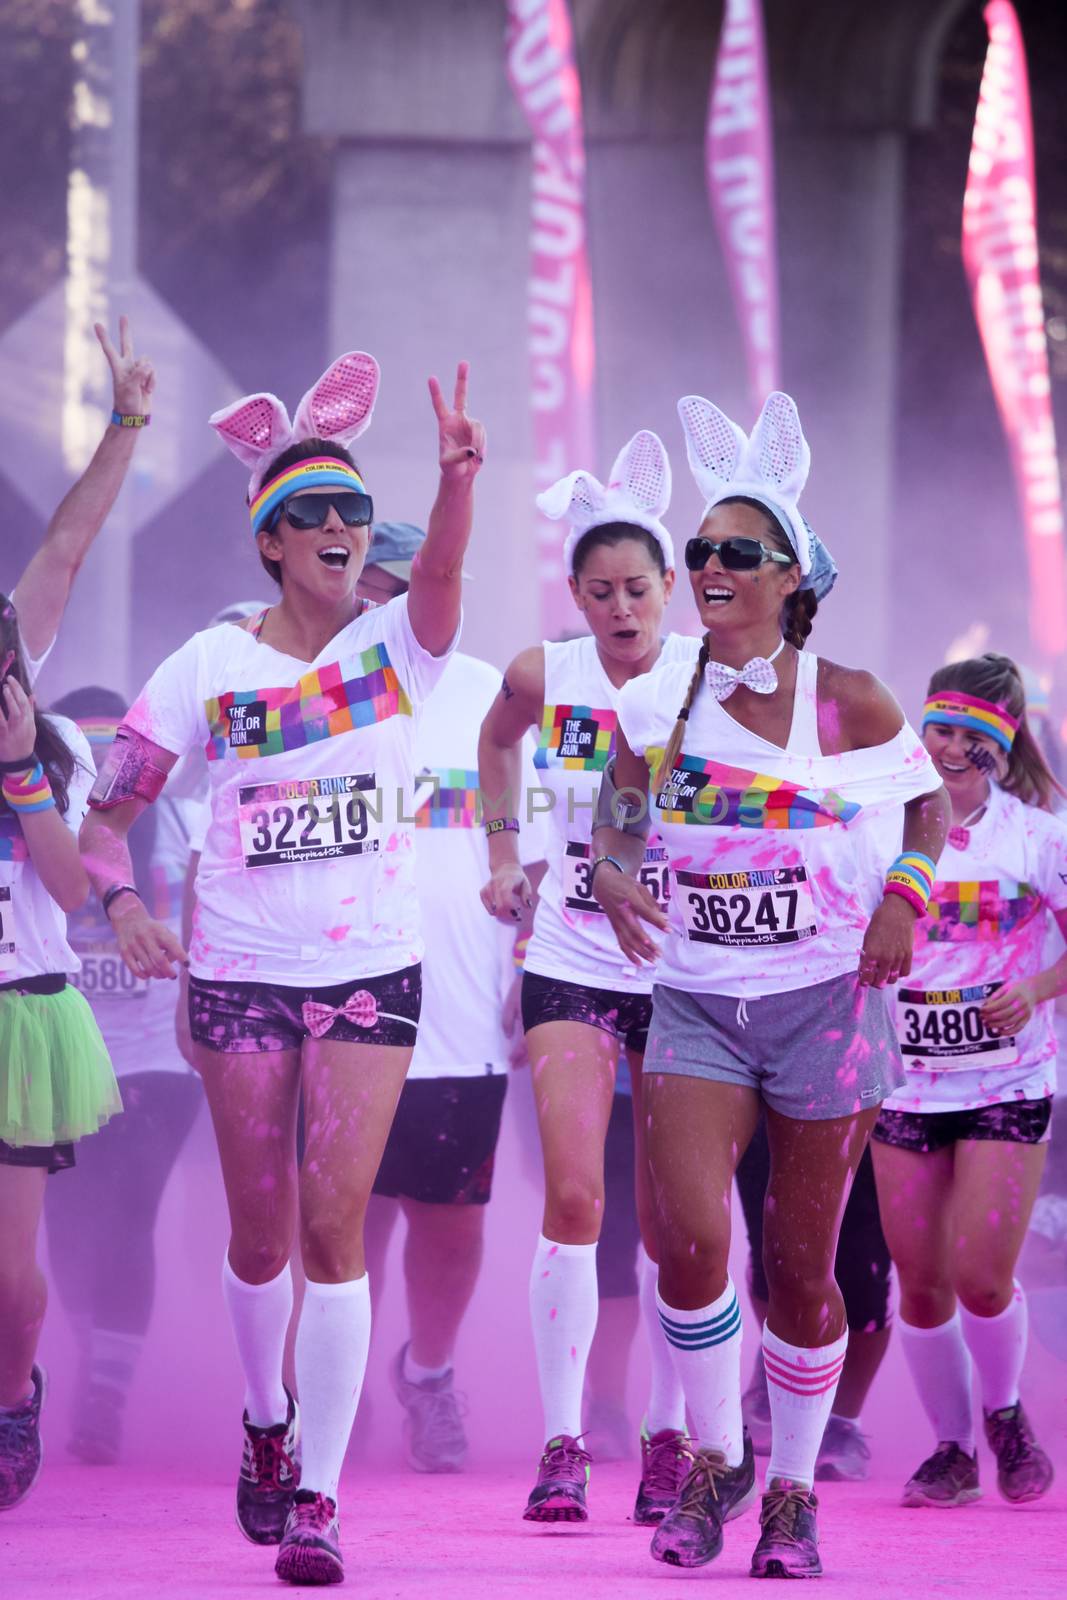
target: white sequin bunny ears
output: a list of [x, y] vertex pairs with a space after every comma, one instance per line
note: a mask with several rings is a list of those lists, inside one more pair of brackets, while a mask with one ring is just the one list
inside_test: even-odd
[[723, 500], [741, 495], [756, 500], [772, 513], [788, 537], [798, 561], [804, 587], [813, 588], [820, 599], [829, 592], [838, 573], [830, 555], [801, 514], [798, 502], [808, 478], [811, 456], [793, 399], [777, 390], [768, 396], [750, 436], [707, 399], [690, 394], [677, 402], [692, 474], [706, 501], [704, 516]]
[[262, 486], [266, 467], [292, 444], [310, 438], [328, 439], [346, 447], [370, 426], [381, 373], [375, 358], [364, 352], [349, 352], [336, 359], [301, 400], [292, 423], [284, 404], [273, 394], [264, 392], [248, 396], [213, 414], [209, 422], [232, 452], [253, 471], [249, 486], [249, 502], [253, 502]]
[[648, 531], [660, 546], [667, 570], [673, 569], [675, 560], [673, 542], [661, 519], [669, 506], [672, 482], [670, 465], [663, 443], [655, 433], [642, 429], [631, 438], [616, 457], [607, 487], [588, 471], [579, 468], [536, 496], [536, 503], [547, 519], [568, 521], [571, 526], [562, 550], [567, 574], [573, 575], [573, 554], [582, 536], [592, 528], [616, 521], [633, 524]]

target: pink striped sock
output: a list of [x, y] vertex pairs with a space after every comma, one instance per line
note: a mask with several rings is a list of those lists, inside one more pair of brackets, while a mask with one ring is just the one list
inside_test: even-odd
[[813, 1349], [791, 1346], [763, 1325], [763, 1350], [772, 1422], [772, 1441], [766, 1481], [783, 1477], [810, 1488], [814, 1481], [815, 1462], [844, 1362], [848, 1340], [847, 1329], [833, 1344]]

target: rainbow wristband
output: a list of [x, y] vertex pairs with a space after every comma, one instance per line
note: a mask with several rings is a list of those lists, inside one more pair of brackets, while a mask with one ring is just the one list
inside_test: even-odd
[[151, 414], [125, 414], [113, 409], [111, 416], [111, 423], [116, 426], [127, 429], [140, 429], [149, 425], [151, 420]]
[[24, 814], [44, 811], [55, 807], [55, 801], [50, 784], [38, 760], [31, 769], [20, 774], [5, 774], [2, 784], [3, 798], [14, 812]]
[[906, 900], [920, 917], [925, 915], [934, 885], [936, 868], [931, 858], [919, 852], [902, 853], [893, 863], [887, 874], [884, 893], [897, 895]]

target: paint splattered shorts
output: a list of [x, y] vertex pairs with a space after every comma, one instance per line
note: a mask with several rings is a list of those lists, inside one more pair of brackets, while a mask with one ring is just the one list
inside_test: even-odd
[[506, 1073], [472, 1077], [415, 1078], [405, 1082], [373, 1190], [379, 1196], [407, 1198], [427, 1204], [484, 1205], [490, 1200], [496, 1151], [507, 1084]]
[[191, 1035], [196, 1043], [219, 1053], [244, 1054], [297, 1050], [311, 1036], [337, 1042], [395, 1046], [414, 1046], [422, 998], [421, 964], [392, 973], [313, 989], [246, 982], [221, 983], [189, 977], [189, 1008]]
[[609, 1033], [636, 1054], [643, 1054], [646, 1047], [652, 1007], [650, 996], [594, 987], [524, 972], [521, 994], [522, 1019], [524, 1031], [548, 1022], [579, 1022]]
[[874, 1108], [904, 1082], [904, 1071], [885, 991], [860, 986], [853, 972], [809, 987], [742, 1001], [730, 996], [687, 992], [656, 983], [653, 989], [653, 1013], [644, 1068], [646, 1079], [655, 1074], [678, 1074], [755, 1089], [772, 1109], [795, 1120], [823, 1120], [854, 1115]]
[[1047, 1096], [1039, 1099], [1005, 1102], [972, 1109], [930, 1113], [919, 1113], [889, 1109], [883, 1110], [871, 1136], [881, 1143], [923, 1154], [933, 1153], [963, 1141], [1003, 1141], [1032, 1145], [1047, 1142], [1051, 1136], [1052, 1099]]

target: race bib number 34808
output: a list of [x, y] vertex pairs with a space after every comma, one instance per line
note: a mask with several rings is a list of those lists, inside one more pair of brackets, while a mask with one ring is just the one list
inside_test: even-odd
[[376, 852], [380, 849], [381, 819], [374, 774], [314, 778], [243, 786], [239, 790], [239, 820], [244, 866], [250, 868], [338, 858]]
[[676, 893], [689, 941], [732, 947], [796, 943], [818, 935], [814, 901], [804, 866], [791, 866], [772, 869], [703, 874], [680, 869], [675, 872]]
[[897, 995], [897, 1019], [900, 1048], [907, 1065], [936, 1071], [1005, 1067], [1018, 1062], [1019, 1054], [1015, 1037], [990, 1033], [982, 1015], [982, 1007], [988, 998], [1003, 986], [1000, 981], [952, 990], [929, 991], [907, 988], [899, 989]]

